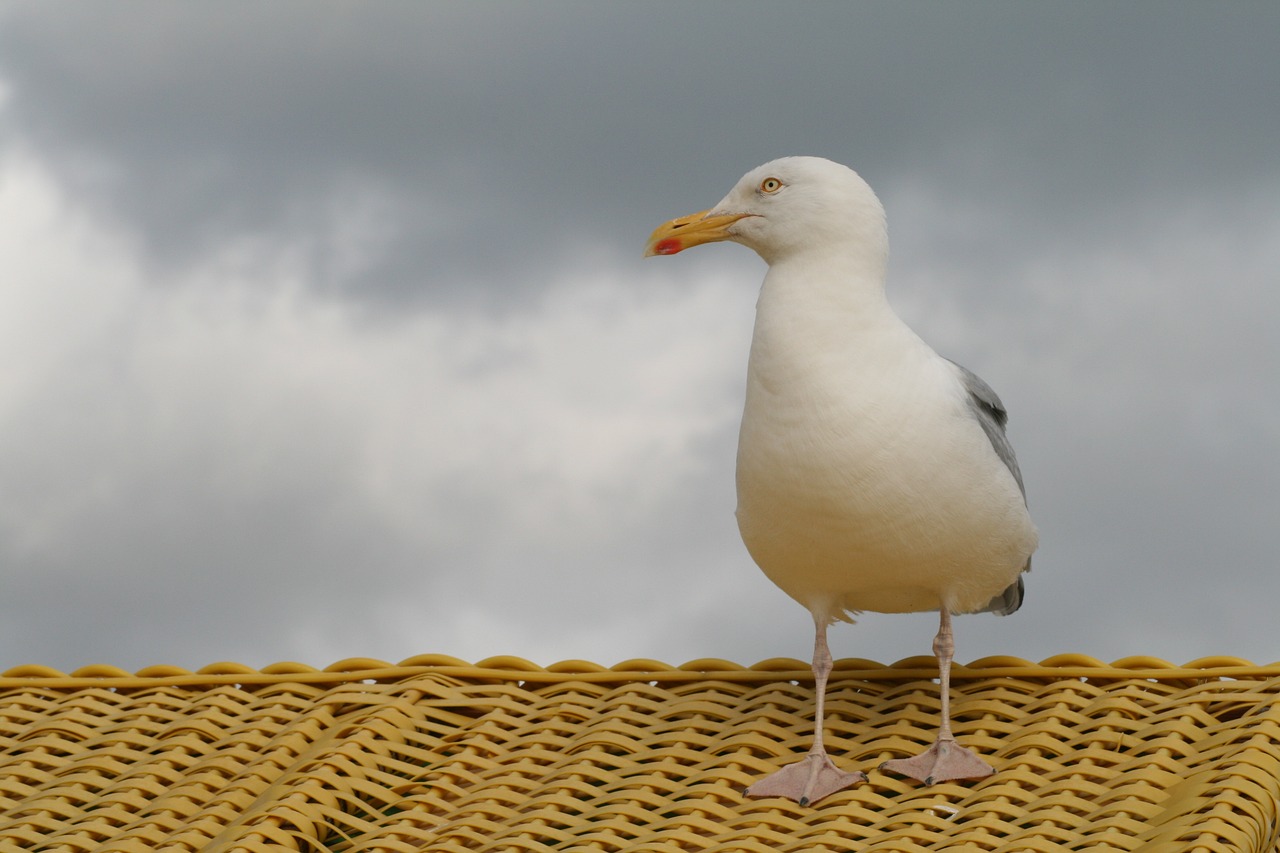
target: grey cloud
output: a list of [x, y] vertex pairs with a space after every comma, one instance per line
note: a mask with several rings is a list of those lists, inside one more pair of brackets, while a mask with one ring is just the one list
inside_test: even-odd
[[[524, 654], [532, 659], [808, 655], [807, 616], [751, 567], [731, 520], [734, 419], [759, 261], [736, 247], [711, 247], [677, 260], [640, 262], [640, 244], [658, 221], [714, 203], [746, 169], [782, 153], [820, 153], [859, 168], [887, 201], [893, 245], [891, 299], [929, 342], [987, 378], [1004, 398], [1043, 541], [1022, 613], [959, 622], [959, 655], [1150, 652], [1181, 660], [1211, 652], [1280, 659], [1268, 629], [1280, 422], [1273, 397], [1277, 166], [1271, 142], [1280, 136], [1274, 5], [805, 4], [802, 11], [765, 4], [462, 4], [282, 2], [259, 6], [10, 2], [0, 8], [1, 168], [26, 175], [25, 157], [55, 181], [49, 250], [4, 252], [6, 299], [28, 279], [66, 304], [9, 306], [24, 328], [52, 316], [48, 330], [9, 347], [0, 379], [0, 558], [5, 562], [4, 659], [72, 667], [96, 658], [120, 665], [286, 657]], [[840, 654], [886, 659], [927, 652], [933, 617], [868, 617], [831, 637]], [[573, 442], [598, 449], [631, 423], [681, 445], [635, 442], [571, 471]], [[269, 294], [235, 308], [204, 293], [238, 289]], [[564, 322], [558, 313], [602, 298], [605, 307]], [[179, 316], [147, 313], [187, 290]], [[269, 295], [294, 287], [296, 304], [274, 309]], [[8, 223], [34, 216], [16, 195]], [[648, 382], [643, 406], [618, 402]], [[75, 288], [43, 271], [64, 263]]]
[[461, 270], [482, 274], [486, 290], [518, 298], [505, 281], [539, 289], [538, 267], [566, 245], [602, 243], [626, 249], [691, 188], [688, 198], [713, 198], [749, 166], [784, 153], [820, 153], [855, 164], [888, 194], [904, 171], [966, 194], [994, 195], [1037, 207], [1042, 229], [1078, 231], [1081, 211], [1097, 212], [1096, 186], [1108, 186], [1111, 205], [1136, 193], [1194, 193], [1201, 182], [1240, 184], [1273, 167], [1265, 142], [1280, 129], [1268, 104], [1276, 67], [1267, 46], [1266, 7], [1131, 6], [1102, 15], [1077, 7], [810, 4], [802, 14], [769, 6], [651, 4], [602, 10], [588, 4], [467, 6], [383, 3], [356, 13], [342, 4], [280, 3], [265, 7], [194, 7], [138, 2], [105, 9], [88, 3], [13, 5], [0, 35], [4, 72], [12, 84], [10, 133], [37, 146], [72, 187], [131, 224], [155, 259], [182, 263], [243, 235], [305, 235], [361, 181], [394, 198], [400, 212], [385, 251], [364, 275], [327, 282], [319, 260], [318, 286], [397, 302], [464, 298], [442, 282]]

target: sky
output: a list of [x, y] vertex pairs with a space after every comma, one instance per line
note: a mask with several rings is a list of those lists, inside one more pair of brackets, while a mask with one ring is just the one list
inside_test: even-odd
[[[933, 348], [982, 375], [1003, 397], [1041, 542], [1018, 614], [957, 619], [957, 658], [1151, 655], [1179, 663], [1211, 655], [1280, 660], [1274, 603], [1280, 599], [1280, 334], [1280, 109], [1280, 7], [1272, 3], [628, 3], [274, 2], [270, 4], [0, 0], [0, 667], [244, 663], [451, 655], [471, 661], [512, 654], [535, 662], [809, 658], [811, 619], [753, 566], [734, 525], [734, 458], [754, 304], [765, 265], [747, 249], [724, 243], [668, 258], [641, 259], [645, 238], [662, 221], [714, 205], [746, 170], [778, 156], [814, 153], [852, 166], [875, 187], [889, 212], [891, 302]], [[834, 655], [888, 661], [929, 653], [937, 615], [867, 615], [830, 633]]]

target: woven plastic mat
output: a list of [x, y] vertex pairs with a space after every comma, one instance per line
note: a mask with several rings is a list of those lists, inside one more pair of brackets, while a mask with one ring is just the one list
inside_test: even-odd
[[609, 669], [577, 660], [542, 669], [518, 658], [494, 658], [475, 665], [438, 655], [393, 664], [351, 659], [323, 671], [282, 663], [260, 671], [229, 663], [194, 672], [158, 667], [131, 674], [101, 666], [66, 675], [40, 667], [21, 667], [0, 676], [0, 851], [921, 851], [1276, 851], [1280, 776], [1280, 667], [1218, 657], [1177, 667], [1152, 657], [1110, 663], [1063, 655], [1040, 663], [992, 657], [955, 670], [953, 691], [956, 737], [995, 764], [997, 774], [978, 783], [925, 786], [875, 771], [881, 760], [913, 753], [932, 741], [939, 702], [932, 658], [913, 658], [888, 666], [862, 660], [839, 661], [828, 692], [828, 745], [842, 768], [868, 770], [870, 782], [806, 808], [781, 799], [747, 800], [740, 791], [747, 783], [808, 751], [813, 698], [807, 664], [780, 658], [746, 668], [714, 659], [677, 666], [634, 660]]

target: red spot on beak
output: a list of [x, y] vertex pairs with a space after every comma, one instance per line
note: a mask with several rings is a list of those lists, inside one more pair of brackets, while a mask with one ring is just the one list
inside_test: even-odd
[[684, 247], [678, 239], [674, 238], [666, 238], [654, 245], [653, 250], [655, 254], [662, 255], [671, 255], [680, 252]]

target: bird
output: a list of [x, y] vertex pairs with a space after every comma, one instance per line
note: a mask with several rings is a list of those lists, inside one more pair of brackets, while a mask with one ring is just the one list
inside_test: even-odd
[[1038, 535], [1028, 510], [1021, 472], [1006, 434], [1007, 410], [993, 389], [974, 373], [934, 352], [892, 309], [886, 295], [888, 239], [885, 209], [871, 187], [852, 169], [827, 159], [807, 156], [778, 158], [746, 173], [717, 206], [664, 223], [651, 234], [644, 255], [672, 255], [702, 244], [729, 240], [754, 250], [769, 265], [757, 299], [737, 457], [737, 523], [749, 555], [772, 582], [809, 611], [815, 625], [812, 667], [816, 696], [812, 748], [805, 757], [750, 785], [747, 797], [785, 797], [805, 806], [868, 780], [865, 772], [841, 770], [827, 754], [823, 738], [826, 685], [833, 665], [826, 629], [866, 611], [893, 613], [937, 611], [941, 616], [933, 645], [939, 672], [941, 721], [933, 744], [920, 755], [884, 761], [879, 769], [926, 783], [986, 778], [994, 769], [953, 737], [950, 719], [950, 671], [955, 649], [952, 615], [980, 612], [1008, 615], [1019, 608]]

